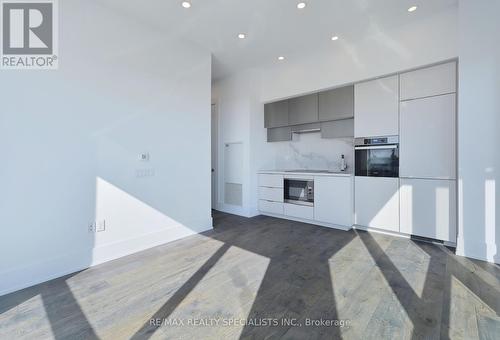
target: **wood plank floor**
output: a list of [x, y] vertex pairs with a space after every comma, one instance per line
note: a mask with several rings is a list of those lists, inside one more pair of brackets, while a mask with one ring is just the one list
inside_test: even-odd
[[346, 232], [262, 216], [249, 219], [214, 212], [215, 226], [213, 231], [183, 239], [5, 296], [0, 297], [0, 339], [131, 339], [276, 339], [500, 339], [500, 266], [454, 256], [447, 248], [394, 237], [357, 231]]

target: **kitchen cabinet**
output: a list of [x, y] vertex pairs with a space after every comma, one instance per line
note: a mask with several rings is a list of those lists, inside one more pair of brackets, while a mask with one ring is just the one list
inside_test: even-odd
[[352, 227], [353, 207], [353, 199], [352, 195], [353, 183], [352, 177], [317, 176], [314, 178], [315, 184], [314, 201], [314, 219], [317, 221], [348, 227]]
[[344, 87], [322, 92], [318, 96], [318, 112], [320, 121], [329, 121], [341, 119], [345, 119], [354, 117], [354, 86], [348, 86]]
[[414, 235], [456, 243], [456, 181], [452, 180], [401, 179], [400, 198], [401, 208], [400, 212], [401, 220], [401, 232], [411, 235]]
[[339, 120], [324, 122], [321, 123], [321, 138], [345, 138], [354, 136], [354, 119], [342, 119], [344, 120]]
[[267, 141], [270, 142], [291, 141], [292, 139], [292, 134], [291, 127], [280, 127], [278, 128], [268, 128], [267, 131]]
[[289, 100], [289, 125], [296, 125], [309, 123], [313, 123], [318, 121], [318, 94], [313, 94], [294, 98]]
[[400, 92], [402, 101], [406, 100], [426, 97], [452, 93], [456, 93], [457, 78], [456, 80], [457, 68], [456, 62], [451, 62], [404, 73], [400, 74]]
[[284, 203], [283, 208], [284, 206], [284, 215], [286, 216], [303, 219], [312, 220], [313, 220], [314, 216], [314, 208], [310, 206], [300, 205], [294, 204]]
[[355, 124], [354, 133], [355, 137], [370, 137], [398, 135], [399, 119], [399, 103], [398, 76], [392, 76], [390, 77], [382, 78], [357, 84], [354, 86], [355, 112]]
[[258, 185], [261, 187], [279, 188], [283, 188], [284, 180], [284, 179], [283, 175], [277, 174], [259, 174], [258, 177]]
[[284, 211], [284, 204], [279, 202], [275, 202], [264, 200], [259, 200], [258, 204], [259, 210], [260, 211], [264, 213], [283, 215]]
[[259, 199], [264, 200], [276, 202], [283, 202], [284, 200], [284, 192], [283, 188], [262, 187], [259, 187], [258, 193], [259, 195]]
[[288, 112], [289, 108], [288, 104], [288, 100], [279, 101], [274, 103], [265, 104], [264, 108], [264, 112], [265, 128], [271, 128], [288, 126]]
[[361, 177], [355, 176], [355, 224], [360, 226], [374, 228], [396, 232], [399, 232], [399, 178]]
[[400, 177], [450, 179], [456, 179], [456, 94], [450, 94], [407, 101], [401, 103], [400, 124]]
[[259, 188], [258, 192], [259, 198], [258, 207], [261, 212], [266, 213], [283, 215], [284, 211], [283, 200], [284, 202], [284, 189], [283, 187], [284, 179], [283, 175], [277, 174], [258, 174], [258, 182]]

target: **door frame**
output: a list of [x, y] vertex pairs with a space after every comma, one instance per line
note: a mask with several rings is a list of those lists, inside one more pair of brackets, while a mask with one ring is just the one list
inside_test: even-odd
[[218, 208], [219, 200], [219, 169], [218, 171], [219, 163], [219, 116], [218, 107], [217, 103], [212, 102], [211, 107], [211, 170], [211, 208], [216, 210]]

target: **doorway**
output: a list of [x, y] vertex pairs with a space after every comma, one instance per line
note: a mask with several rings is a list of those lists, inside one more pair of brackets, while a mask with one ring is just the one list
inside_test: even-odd
[[218, 115], [217, 108], [216, 104], [212, 104], [211, 107], [211, 189], [211, 193], [212, 209], [216, 210], [218, 203]]

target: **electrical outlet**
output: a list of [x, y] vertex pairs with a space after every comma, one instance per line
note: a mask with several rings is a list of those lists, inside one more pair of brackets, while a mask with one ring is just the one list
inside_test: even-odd
[[89, 225], [88, 230], [89, 233], [93, 233], [104, 232], [106, 229], [106, 221], [104, 220], [100, 221], [98, 221], [94, 222]]
[[104, 232], [106, 229], [106, 222], [107, 221], [103, 220], [96, 223], [96, 232]]

